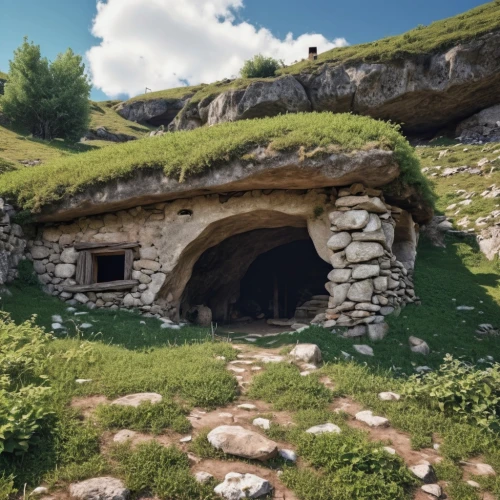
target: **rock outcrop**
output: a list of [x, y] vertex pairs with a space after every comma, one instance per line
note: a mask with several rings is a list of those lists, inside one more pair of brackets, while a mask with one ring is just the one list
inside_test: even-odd
[[120, 133], [114, 133], [109, 131], [104, 127], [100, 127], [98, 128], [89, 130], [82, 139], [83, 141], [101, 140], [115, 142], [125, 142], [138, 139], [136, 137], [131, 135]]
[[118, 105], [116, 110], [119, 115], [128, 120], [140, 123], [148, 123], [154, 126], [168, 125], [185, 105], [191, 94], [187, 94], [185, 97], [178, 99], [168, 99], [162, 98], [126, 101]]
[[[182, 130], [229, 121], [268, 116], [289, 112], [314, 111], [351, 112], [400, 123], [407, 133], [432, 132], [456, 123], [500, 102], [500, 32], [493, 32], [435, 53], [398, 59], [387, 62], [351, 62], [344, 64], [325, 64], [314, 71], [251, 83], [247, 88], [227, 91], [190, 104], [188, 99], [168, 103], [164, 100], [146, 101], [135, 101], [130, 104], [125, 103], [119, 113], [128, 119], [156, 124], [171, 122], [175, 111], [184, 107], [171, 125], [170, 130]], [[479, 133], [491, 139], [497, 134], [488, 126]], [[472, 136], [477, 138], [477, 126], [468, 122], [467, 127], [472, 127]], [[470, 130], [461, 126], [460, 131]], [[490, 118], [492, 111], [487, 113]]]
[[463, 121], [457, 126], [456, 135], [462, 143], [473, 143], [496, 142], [500, 142], [500, 104], [484, 109], [478, 113]]

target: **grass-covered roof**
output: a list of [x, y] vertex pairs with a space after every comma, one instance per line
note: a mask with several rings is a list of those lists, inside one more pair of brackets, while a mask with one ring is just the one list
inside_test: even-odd
[[22, 208], [36, 211], [45, 205], [55, 202], [99, 183], [130, 176], [139, 169], [151, 168], [162, 169], [165, 175], [182, 180], [205, 170], [225, 164], [233, 159], [240, 158], [257, 146], [264, 146], [276, 151], [292, 151], [302, 148], [309, 151], [319, 147], [327, 151], [347, 152], [372, 149], [388, 149], [393, 151], [402, 171], [402, 179], [407, 183], [414, 185], [427, 201], [431, 199], [430, 190], [420, 170], [419, 161], [413, 149], [395, 125], [365, 117], [348, 114], [313, 113], [282, 115], [277, 117], [242, 121], [201, 128], [187, 132], [170, 133], [160, 137], [143, 139], [115, 145], [71, 157], [54, 160], [44, 165], [8, 172], [0, 176], [0, 195], [14, 199]]

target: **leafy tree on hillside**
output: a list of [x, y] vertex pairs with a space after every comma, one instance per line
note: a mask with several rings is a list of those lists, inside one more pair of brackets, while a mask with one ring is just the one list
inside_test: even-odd
[[279, 61], [271, 57], [267, 57], [257, 53], [252, 59], [246, 60], [240, 72], [241, 76], [244, 78], [265, 78], [274, 76], [278, 69], [284, 66], [283, 61]]
[[28, 128], [35, 136], [47, 140], [58, 138], [77, 141], [88, 128], [90, 119], [90, 107], [89, 98], [91, 85], [87, 78], [81, 56], [75, 55], [70, 48], [51, 62], [41, 56], [40, 46], [28, 42], [25, 37], [23, 44], [15, 50], [3, 96], [0, 101], [3, 113], [15, 124]]

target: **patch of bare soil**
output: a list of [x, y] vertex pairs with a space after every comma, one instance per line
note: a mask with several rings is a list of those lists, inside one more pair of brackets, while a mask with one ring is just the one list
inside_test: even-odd
[[70, 405], [71, 407], [79, 410], [85, 418], [89, 418], [95, 409], [98, 405], [107, 403], [109, 402], [108, 398], [104, 396], [97, 395], [93, 396], [77, 397], [73, 398]]

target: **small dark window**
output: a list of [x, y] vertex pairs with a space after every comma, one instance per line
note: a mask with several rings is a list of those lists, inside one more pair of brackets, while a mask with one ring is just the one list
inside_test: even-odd
[[187, 209], [183, 209], [178, 212], [179, 217], [180, 216], [191, 216], [193, 214], [192, 210]]
[[111, 254], [95, 255], [94, 267], [95, 277], [95, 282], [98, 283], [123, 280], [125, 279], [125, 253], [119, 254]]

